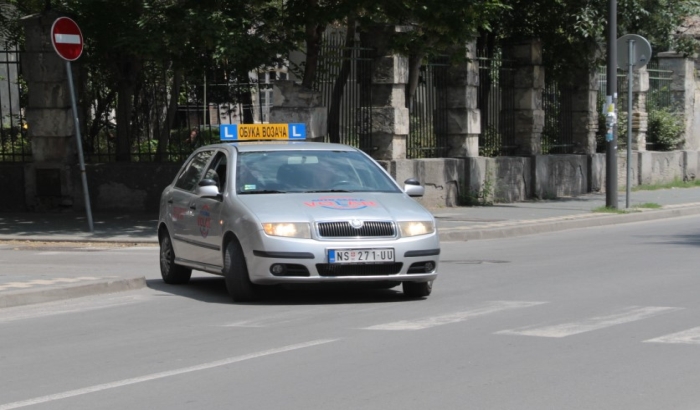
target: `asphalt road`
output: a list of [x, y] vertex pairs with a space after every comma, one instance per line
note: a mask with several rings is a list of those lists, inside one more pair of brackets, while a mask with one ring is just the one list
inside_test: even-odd
[[320, 289], [284, 291], [259, 304], [232, 304], [219, 277], [198, 275], [187, 286], [167, 286], [158, 279], [157, 248], [112, 248], [104, 250], [0, 249], [0, 260], [5, 268], [21, 264], [28, 269], [60, 269], [83, 275], [129, 272], [147, 277], [147, 289], [0, 310], [0, 409], [208, 409], [212, 408], [285, 409], [695, 409], [700, 401], [700, 310], [698, 269], [700, 240], [700, 217], [695, 216], [496, 240], [442, 243], [440, 275], [430, 299], [404, 300], [399, 288], [387, 291]]

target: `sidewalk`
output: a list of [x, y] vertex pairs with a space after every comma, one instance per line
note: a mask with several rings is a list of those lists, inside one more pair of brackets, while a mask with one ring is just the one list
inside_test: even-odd
[[[700, 214], [700, 187], [631, 192], [629, 212], [624, 214], [601, 213], [591, 211], [606, 204], [606, 194], [590, 194], [578, 197], [473, 207], [435, 208], [431, 210], [436, 218], [441, 241], [461, 241], [502, 238], [580, 228], [651, 220]], [[67, 212], [63, 213], [0, 213], [0, 247], [20, 241], [47, 242], [89, 242], [94, 245], [125, 244], [158, 245], [156, 230], [158, 215], [128, 214], [93, 214], [94, 233], [89, 232], [86, 215], [82, 213]], [[20, 272], [3, 272], [0, 267], [0, 308], [56, 300], [93, 294], [140, 288], [146, 285], [144, 278], [88, 278], [77, 283], [69, 278], [58, 278], [27, 290], [25, 284], [38, 282]], [[644, 203], [654, 203], [662, 206], [658, 209], [635, 208]], [[625, 193], [618, 193], [619, 209], [625, 210]]]

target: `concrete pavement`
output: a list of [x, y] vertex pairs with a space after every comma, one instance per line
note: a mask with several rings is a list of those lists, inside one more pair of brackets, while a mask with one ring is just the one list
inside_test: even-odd
[[[590, 194], [578, 197], [473, 207], [436, 208], [431, 209], [437, 220], [441, 241], [461, 241], [502, 238], [572, 229], [651, 220], [700, 214], [700, 188], [680, 188], [660, 190], [631, 192], [629, 212], [622, 214], [592, 212], [606, 203], [605, 194]], [[93, 216], [94, 232], [89, 232], [86, 214], [72, 212], [58, 213], [0, 213], [0, 249], [11, 249], [24, 246], [57, 246], [61, 244], [79, 244], [92, 247], [107, 246], [157, 246], [157, 215], [129, 214], [97, 214]], [[38, 279], [22, 272], [7, 272], [0, 268], [0, 308], [146, 287], [144, 277], [46, 277], [50, 272]], [[625, 195], [622, 191], [618, 196], [620, 209], [625, 211]], [[652, 209], [639, 206], [645, 204], [659, 204], [660, 208]]]

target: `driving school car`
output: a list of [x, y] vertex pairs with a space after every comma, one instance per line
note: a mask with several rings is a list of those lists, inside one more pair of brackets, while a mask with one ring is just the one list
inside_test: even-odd
[[161, 274], [166, 284], [188, 283], [193, 269], [224, 276], [228, 291], [235, 301], [258, 300], [262, 286], [283, 284], [365, 282], [377, 287], [389, 288], [402, 284], [404, 294], [410, 297], [426, 297], [432, 292], [432, 282], [436, 279], [440, 249], [435, 220], [431, 213], [410, 197], [423, 195], [425, 189], [414, 179], [406, 180], [403, 190], [382, 167], [362, 151], [346, 145], [305, 141], [305, 124], [255, 124], [221, 126], [221, 143], [198, 148], [186, 161], [172, 182], [161, 194], [158, 230]]

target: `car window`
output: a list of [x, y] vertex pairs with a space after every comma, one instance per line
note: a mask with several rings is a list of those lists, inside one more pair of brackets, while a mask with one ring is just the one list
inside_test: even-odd
[[283, 192], [401, 192], [398, 188], [376, 163], [361, 153], [354, 151], [318, 151], [298, 150], [300, 151], [244, 152], [239, 155], [236, 168], [237, 179], [236, 192], [240, 194]]
[[222, 193], [225, 191], [228, 171], [227, 162], [228, 162], [225, 153], [219, 151], [211, 162], [209, 167], [205, 173], [203, 179], [210, 179], [215, 181], [220, 192]]
[[184, 167], [175, 184], [175, 187], [181, 189], [188, 191], [192, 191], [204, 174], [205, 168], [214, 151], [208, 150], [197, 153], [188, 164]]

